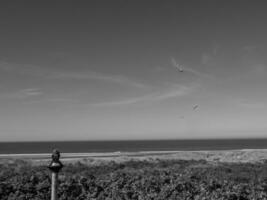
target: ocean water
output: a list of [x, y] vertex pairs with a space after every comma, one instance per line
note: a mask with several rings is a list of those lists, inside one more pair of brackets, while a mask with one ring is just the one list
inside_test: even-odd
[[0, 143], [0, 154], [28, 154], [49, 153], [55, 148], [59, 149], [61, 152], [68, 153], [89, 153], [122, 152], [128, 152], [151, 151], [187, 151], [210, 150], [226, 150], [249, 149], [267, 149], [267, 139], [226, 139], [216, 140], [211, 140], [149, 140], [127, 141], [78, 141], [56, 142], [4, 142]]

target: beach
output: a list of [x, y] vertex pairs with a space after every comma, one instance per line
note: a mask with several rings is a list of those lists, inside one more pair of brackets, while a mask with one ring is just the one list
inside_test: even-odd
[[[85, 164], [92, 165], [99, 164], [112, 161], [119, 163], [130, 161], [151, 161], [151, 162], [159, 160], [204, 160], [209, 162], [236, 163], [251, 163], [262, 162], [267, 160], [267, 149], [244, 149], [240, 150], [231, 150], [209, 151], [151, 151], [129, 152], [121, 152], [99, 153], [61, 153], [61, 161], [64, 163], [71, 163], [80, 162]], [[25, 160], [37, 165], [41, 165], [48, 162], [51, 158], [51, 154], [47, 153], [40, 154], [0, 154], [0, 162], [3, 162], [7, 160]]]

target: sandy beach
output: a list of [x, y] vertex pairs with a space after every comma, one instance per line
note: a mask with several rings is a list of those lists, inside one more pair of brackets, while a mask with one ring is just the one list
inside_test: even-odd
[[[137, 161], [152, 161], [150, 162], [161, 160], [205, 160], [209, 162], [216, 162], [239, 163], [251, 163], [262, 162], [267, 159], [267, 149], [244, 149], [240, 150], [234, 150], [212, 151], [152, 151], [130, 152], [121, 152], [99, 153], [62, 153], [61, 158], [62, 162], [67, 163], [79, 162], [90, 165], [94, 165], [101, 164], [107, 162], [113, 161], [118, 163], [125, 162], [132, 160]], [[47, 163], [50, 159], [51, 154], [46, 153], [42, 154], [0, 154], [0, 161], [4, 162], [7, 160], [11, 161], [14, 160], [26, 160], [32, 162], [35, 164], [42, 164]]]

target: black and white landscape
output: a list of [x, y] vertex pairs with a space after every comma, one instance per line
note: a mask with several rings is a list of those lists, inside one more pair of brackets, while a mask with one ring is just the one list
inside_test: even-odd
[[[59, 184], [53, 200], [85, 199], [118, 200], [134, 199], [138, 200], [161, 199], [228, 199], [267, 199], [266, 155], [267, 141], [266, 135], [267, 127], [266, 119], [267, 113], [267, 3], [263, 1], [183, 0], [179, 1], [139, 0], [45, 1], [0, 1], [0, 200], [50, 199], [54, 179]], [[52, 149], [60, 149], [63, 167], [56, 176], [47, 167], [51, 160]], [[59, 166], [59, 157], [54, 150], [52, 166]]]

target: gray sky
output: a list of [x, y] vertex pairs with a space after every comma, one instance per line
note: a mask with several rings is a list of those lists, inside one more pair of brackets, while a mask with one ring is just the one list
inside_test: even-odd
[[267, 37], [267, 5], [265, 1], [188, 1], [106, 1], [99, 0], [95, 1], [0, 1], [0, 141], [45, 140], [74, 140], [149, 139], [217, 138], [246, 137], [265, 137], [267, 128]]

